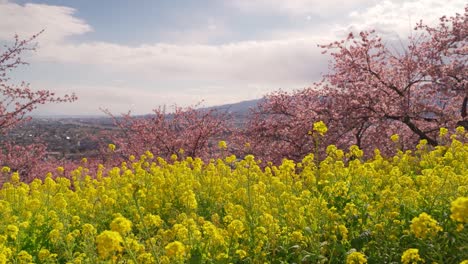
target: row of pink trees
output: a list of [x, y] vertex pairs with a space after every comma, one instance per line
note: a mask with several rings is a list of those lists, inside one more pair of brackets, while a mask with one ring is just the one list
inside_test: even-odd
[[[374, 31], [362, 32], [357, 35], [351, 33], [346, 39], [320, 46], [331, 55], [330, 72], [314, 87], [289, 93], [280, 91], [269, 94], [252, 110], [244, 127], [240, 128], [234, 127], [228, 114], [214, 110], [198, 110], [194, 108], [175, 108], [174, 112], [169, 114], [163, 109], [156, 109], [153, 114], [145, 117], [135, 117], [128, 114], [118, 118], [109, 113], [118, 129], [113, 133], [104, 135], [107, 143], [111, 142], [117, 146], [111, 157], [104, 155], [100, 161], [110, 158], [117, 162], [149, 150], [155, 155], [167, 158], [174, 154], [208, 159], [227, 153], [224, 147], [218, 147], [218, 140], [228, 140], [229, 151], [239, 155], [253, 154], [263, 160], [279, 163], [284, 158], [299, 160], [312, 151], [321, 152], [316, 148], [332, 144], [345, 148], [355, 144], [369, 153], [376, 147], [390, 154], [395, 148], [389, 137], [397, 132], [400, 136], [399, 147], [412, 148], [422, 138], [433, 146], [439, 145], [438, 132], [441, 127], [453, 128], [459, 124], [467, 128], [468, 122], [467, 116], [468, 6], [463, 14], [441, 18], [438, 26], [431, 27], [419, 22], [415, 28], [415, 34], [397, 49], [386, 45]], [[49, 91], [31, 91], [26, 83], [15, 85], [9, 84], [8, 72], [25, 63], [18, 57], [23, 51], [34, 50], [33, 38], [21, 41], [16, 37], [13, 45], [0, 56], [0, 87], [1, 91], [0, 114], [0, 132], [4, 132], [23, 121], [26, 115], [41, 103], [75, 101], [75, 96], [56, 97]], [[39, 161], [41, 154], [31, 157], [13, 154], [27, 152], [11, 144], [4, 144], [0, 153], [0, 165], [10, 165], [19, 170], [32, 159]], [[329, 126], [329, 133], [324, 137], [309, 134], [313, 123], [321, 119]], [[37, 151], [44, 152], [40, 145]]]
[[[218, 116], [198, 110], [190, 109], [185, 111], [177, 110], [174, 118], [169, 118], [159, 110], [150, 119], [138, 119], [127, 115], [117, 123], [122, 134], [114, 135], [113, 139], [125, 155], [147, 149], [165, 157], [178, 153], [179, 148], [186, 149], [189, 156], [210, 157], [217, 151], [215, 139], [227, 139], [231, 152], [241, 155], [253, 154], [261, 159], [278, 163], [284, 158], [298, 160], [317, 148], [317, 138], [308, 134], [314, 122], [322, 120], [330, 127], [326, 137], [320, 139], [322, 147], [332, 143], [344, 149], [354, 144], [371, 154], [376, 147], [389, 154], [397, 148], [389, 137], [397, 132], [400, 136], [399, 148], [413, 148], [422, 138], [433, 146], [439, 145], [438, 132], [441, 127], [454, 128], [458, 125], [467, 126], [467, 73], [468, 53], [467, 36], [468, 30], [467, 9], [464, 14], [448, 18], [442, 17], [438, 26], [431, 27], [418, 23], [412, 36], [397, 49], [387, 44], [373, 31], [350, 34], [346, 39], [321, 46], [331, 57], [330, 71], [315, 87], [288, 93], [281, 90], [267, 95], [250, 114], [244, 127], [240, 129], [230, 128], [225, 121], [226, 116]], [[200, 119], [199, 114], [210, 120]], [[200, 138], [202, 144], [194, 143]]]

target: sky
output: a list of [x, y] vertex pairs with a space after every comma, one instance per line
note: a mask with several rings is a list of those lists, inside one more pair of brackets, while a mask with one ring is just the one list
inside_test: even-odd
[[32, 89], [49, 89], [60, 95], [74, 92], [79, 99], [72, 103], [40, 106], [34, 113], [40, 115], [101, 115], [104, 108], [116, 114], [131, 112], [135, 114], [145, 114], [160, 106], [192, 106], [200, 103], [204, 106], [219, 105], [260, 98], [266, 94], [280, 89], [288, 91], [309, 87], [328, 71], [328, 58], [317, 45], [325, 44], [342, 39], [350, 32], [375, 29], [387, 40], [405, 40], [416, 23], [421, 19], [428, 24], [435, 24], [442, 15], [450, 16], [464, 11], [465, 0], [346, 0], [137, 0], [0, 0], [0, 43], [8, 44], [16, 33], [24, 39], [44, 29], [43, 33], [37, 38], [38, 48], [36, 52], [24, 54], [23, 58], [31, 64], [17, 69], [11, 73], [12, 80], [29, 82]]

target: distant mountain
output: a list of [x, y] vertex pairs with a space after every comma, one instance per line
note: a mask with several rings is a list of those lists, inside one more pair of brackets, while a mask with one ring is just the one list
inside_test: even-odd
[[252, 100], [249, 100], [243, 101], [236, 103], [221, 105], [203, 108], [204, 109], [209, 109], [207, 110], [215, 109], [221, 111], [226, 111], [232, 114], [238, 115], [242, 115], [243, 116], [248, 114], [251, 108], [255, 108], [263, 99], [256, 99]]
[[243, 101], [236, 103], [221, 105], [203, 108], [200, 110], [216, 110], [220, 112], [226, 112], [230, 114], [233, 119], [234, 126], [239, 127], [243, 127], [246, 123], [248, 119], [248, 115], [251, 109], [258, 107], [256, 106], [264, 99], [257, 99], [253, 100], [249, 100]]
[[[100, 114], [98, 115], [62, 115], [58, 114], [56, 115], [30, 115], [36, 120], [51, 120], [65, 122], [63, 121], [69, 120], [80, 123], [106, 123], [106, 125], [113, 122], [109, 116]], [[248, 100], [235, 103], [220, 105], [208, 107], [202, 107], [198, 109], [202, 110], [204, 109], [208, 110], [215, 109], [221, 111], [225, 111], [236, 116], [246, 116], [249, 112], [251, 108], [255, 108], [259, 102], [260, 102], [264, 99], [255, 99], [253, 100]], [[144, 117], [154, 115], [151, 113], [146, 114], [134, 115], [137, 117]], [[117, 119], [120, 115], [116, 115]]]

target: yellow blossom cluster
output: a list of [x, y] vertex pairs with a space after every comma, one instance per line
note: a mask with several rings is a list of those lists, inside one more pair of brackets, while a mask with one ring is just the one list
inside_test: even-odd
[[409, 264], [424, 263], [425, 261], [421, 258], [419, 254], [419, 250], [414, 248], [410, 248], [404, 252], [401, 258], [401, 262], [404, 264]]
[[320, 122], [315, 122], [313, 125], [313, 131], [317, 132], [322, 136], [324, 136], [328, 130], [328, 128], [324, 122], [322, 121], [318, 121]]
[[367, 263], [367, 260], [364, 254], [360, 252], [353, 252], [349, 254], [346, 259], [346, 264], [363, 264]]
[[[3, 166], [1, 176], [8, 176], [8, 180], [0, 190], [0, 263], [237, 263], [294, 263], [460, 263], [468, 259], [466, 248], [468, 241], [467, 215], [468, 201], [468, 148], [465, 131], [457, 130], [448, 145], [431, 148], [423, 143], [418, 150], [397, 153], [394, 157], [383, 158], [377, 150], [372, 158], [365, 160], [361, 149], [354, 145], [347, 152], [331, 145], [327, 149], [327, 156], [319, 161], [312, 153], [299, 162], [285, 160], [278, 166], [261, 164], [252, 154], [240, 159], [230, 154], [206, 163], [199, 159], [174, 155], [169, 161], [154, 156], [148, 152], [118, 167], [108, 168], [101, 166], [95, 174], [80, 166], [67, 179], [62, 167], [50, 174], [44, 180], [36, 179], [30, 183], [21, 182], [17, 173]], [[326, 129], [318, 123], [313, 129], [320, 134], [326, 134]], [[225, 141], [218, 145], [227, 151]]]
[[451, 218], [456, 221], [459, 222], [464, 223], [468, 223], [468, 197], [460, 197], [451, 203]]
[[413, 219], [410, 226], [411, 230], [414, 234], [416, 237], [421, 238], [432, 237], [436, 235], [438, 231], [443, 231], [443, 230], [438, 224], [431, 216], [426, 213], [422, 213], [417, 217], [413, 218]]

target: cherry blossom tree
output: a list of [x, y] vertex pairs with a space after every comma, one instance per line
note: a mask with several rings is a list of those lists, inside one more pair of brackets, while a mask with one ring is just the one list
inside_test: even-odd
[[[298, 160], [314, 150], [316, 142], [314, 138], [309, 133], [312, 129], [313, 123], [320, 120], [325, 121], [329, 126], [333, 126], [329, 117], [329, 112], [325, 105], [326, 98], [323, 97], [321, 91], [311, 88], [298, 90], [291, 93], [280, 90], [266, 95], [259, 103], [256, 108], [251, 109], [250, 114], [244, 129], [239, 132], [239, 136], [231, 141], [233, 144], [233, 152], [240, 155], [253, 154], [261, 160], [270, 161], [278, 164], [284, 158]], [[331, 143], [333, 137], [321, 138], [321, 139]]]
[[[397, 50], [386, 44], [374, 31], [362, 32], [357, 36], [350, 33], [346, 40], [320, 46], [330, 52], [333, 59], [331, 66], [332, 71], [325, 76], [324, 88], [330, 96], [337, 98], [335, 108], [339, 107], [342, 112], [341, 116], [354, 119], [356, 124], [368, 123], [367, 129], [372, 128], [384, 135], [386, 130], [391, 129], [393, 133], [402, 132], [406, 138], [424, 139], [434, 146], [438, 144], [437, 135], [440, 127], [453, 127], [457, 124], [466, 124], [467, 83], [468, 45], [468, 24], [466, 9], [464, 15], [459, 14], [450, 18], [442, 17], [438, 27], [429, 27], [420, 22], [415, 29], [422, 33], [409, 37], [407, 46]], [[380, 141], [377, 134], [368, 134], [364, 131], [361, 135], [373, 141]]]
[[456, 124], [463, 126], [468, 130], [468, 116], [467, 112], [468, 96], [467, 75], [468, 37], [468, 5], [463, 15], [459, 14], [450, 18], [444, 16], [440, 18], [440, 23], [438, 27], [432, 27], [425, 25], [420, 21], [415, 29], [424, 31], [428, 37], [424, 42], [413, 48], [419, 48], [420, 56], [423, 61], [421, 65], [425, 66], [434, 86], [440, 91], [448, 94], [457, 98], [456, 102], [450, 106], [455, 112], [459, 111], [459, 120]]
[[116, 145], [115, 153], [119, 154], [118, 160], [125, 160], [131, 155], [139, 155], [146, 151], [150, 151], [153, 155], [162, 157], [168, 159], [172, 155], [198, 157], [206, 159], [214, 157], [218, 151], [218, 141], [222, 140], [230, 134], [230, 117], [227, 113], [219, 111], [215, 109], [197, 109], [193, 107], [181, 108], [183, 107], [175, 107], [174, 112], [170, 113], [166, 112], [165, 108], [160, 108], [153, 110], [153, 114], [141, 117], [132, 116], [130, 113], [117, 117], [113, 115], [108, 111], [104, 111], [112, 117], [118, 130], [111, 133], [107, 133], [107, 142], [111, 142]]
[[[61, 97], [57, 97], [54, 93], [48, 90], [33, 90], [28, 83], [22, 82], [18, 84], [11, 83], [10, 73], [20, 66], [29, 64], [20, 57], [26, 52], [31, 51], [35, 51], [36, 47], [35, 40], [41, 32], [27, 39], [21, 39], [15, 35], [12, 45], [5, 45], [3, 51], [0, 51], [0, 136], [4, 136], [11, 129], [30, 119], [28, 114], [41, 105], [49, 103], [71, 102], [77, 99], [74, 94]], [[46, 146], [40, 143], [35, 144], [28, 146], [24, 146], [11, 142], [0, 141], [0, 166], [10, 166], [14, 171], [18, 171], [22, 173], [22, 177], [28, 177], [28, 175], [39, 162], [45, 158], [46, 154]]]
[[5, 46], [5, 50], [0, 53], [0, 132], [5, 133], [8, 129], [13, 127], [24, 121], [28, 120], [27, 114], [34, 110], [40, 105], [48, 103], [67, 102], [71, 102], [77, 99], [74, 94], [61, 97], [57, 97], [54, 93], [48, 90], [33, 90], [28, 83], [22, 82], [18, 84], [12, 84], [9, 73], [21, 65], [29, 64], [21, 59], [21, 54], [27, 51], [34, 51], [37, 46], [33, 42], [41, 32], [31, 37], [32, 38], [21, 40], [16, 34], [13, 44], [9, 46]]
[[291, 93], [279, 92], [268, 95], [254, 112], [245, 132], [244, 141], [252, 144], [250, 153], [278, 162], [283, 158], [299, 160], [314, 147], [314, 141], [307, 135], [313, 123], [319, 120], [325, 121], [330, 127], [323, 145], [335, 144], [343, 148], [355, 144], [370, 154], [375, 147], [387, 153], [395, 152], [396, 144], [389, 139], [392, 134], [400, 134], [398, 148], [412, 148], [422, 139], [434, 146], [439, 144], [438, 132], [441, 127], [453, 128], [458, 125], [467, 126], [467, 76], [468, 50], [467, 36], [468, 31], [467, 8], [464, 13], [449, 18], [441, 17], [439, 25], [433, 27], [418, 23], [412, 36], [398, 49], [385, 42], [375, 31], [364, 31], [357, 35], [350, 33], [346, 39], [321, 46], [331, 56], [330, 71], [320, 83], [311, 88]]

